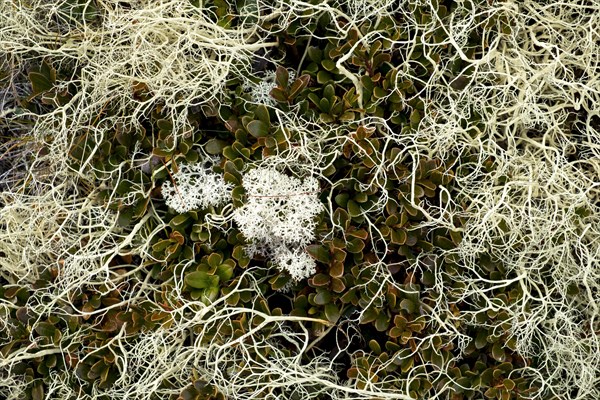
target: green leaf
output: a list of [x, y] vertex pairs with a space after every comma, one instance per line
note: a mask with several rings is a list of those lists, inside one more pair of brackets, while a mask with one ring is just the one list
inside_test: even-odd
[[47, 322], [42, 321], [36, 325], [35, 330], [40, 336], [51, 337], [53, 337], [56, 331], [56, 329], [54, 325]]
[[330, 278], [329, 276], [322, 273], [319, 273], [311, 278], [312, 284], [312, 286], [316, 287], [327, 286], [330, 282]]
[[232, 254], [233, 258], [238, 261], [239, 264], [243, 261], [241, 260], [245, 260], [249, 259], [242, 245], [236, 245], [233, 249]]
[[346, 111], [338, 118], [340, 119], [338, 120], [347, 122], [349, 121], [353, 121], [356, 117], [355, 113], [351, 111]]
[[359, 205], [353, 200], [349, 200], [347, 204], [347, 206], [348, 214], [352, 217], [357, 217], [361, 215], [362, 211]]
[[308, 74], [304, 74], [295, 80], [293, 84], [291, 86], [289, 90], [289, 94], [288, 98], [289, 100], [293, 100], [303, 89], [307, 87], [310, 81], [310, 77]]
[[[231, 264], [232, 263], [224, 263], [217, 267], [216, 273], [220, 279], [221, 282], [225, 282], [229, 280], [233, 276], [233, 272], [234, 268]], [[228, 260], [226, 261], [230, 261], [232, 260]]]
[[314, 299], [314, 303], [317, 305], [324, 305], [328, 304], [331, 300], [331, 294], [326, 290], [319, 290], [315, 296]]
[[405, 230], [403, 229], [400, 229], [396, 230], [391, 230], [391, 242], [395, 244], [402, 245], [406, 243], [407, 238], [407, 234]]
[[279, 273], [279, 274], [272, 277], [269, 281], [273, 290], [279, 290], [289, 283], [291, 279], [289, 275], [287, 275], [284, 273]]
[[311, 46], [307, 49], [310, 60], [316, 63], [320, 63], [323, 55], [321, 50], [317, 47], [315, 46]]
[[134, 215], [133, 217], [134, 211], [132, 207], [124, 207], [119, 211], [118, 215], [117, 220], [118, 225], [124, 227], [130, 225], [134, 217]]
[[335, 277], [332, 277], [330, 285], [331, 289], [332, 290], [336, 293], [343, 293], [346, 288], [346, 286], [343, 280]]
[[174, 241], [170, 239], [164, 239], [152, 245], [152, 250], [154, 253], [158, 253], [163, 251], [167, 248], [172, 244], [174, 243]]
[[326, 304], [324, 310], [327, 320], [333, 323], [336, 323], [340, 317], [340, 311], [338, 307], [333, 303], [328, 303], [330, 304]]
[[496, 361], [501, 362], [505, 361], [506, 357], [504, 350], [500, 342], [497, 342], [493, 345], [492, 350], [492, 355], [493, 357]]
[[313, 62], [310, 62], [302, 71], [303, 73], [307, 73], [313, 75], [317, 73], [319, 69], [319, 65], [317, 63]]
[[483, 348], [488, 344], [487, 339], [487, 335], [488, 337], [487, 331], [483, 329], [479, 330], [475, 339], [474, 346], [479, 350]]
[[412, 111], [410, 116], [409, 118], [411, 127], [416, 129], [418, 126], [421, 120], [421, 115], [419, 111], [415, 109], [415, 110]]
[[302, 295], [298, 295], [294, 300], [294, 308], [299, 308], [303, 309], [307, 307], [308, 305], [308, 301], [306, 295], [300, 294]]
[[335, 90], [333, 85], [331, 84], [330, 84], [326, 86], [323, 91], [323, 98], [327, 99], [330, 104], [333, 104], [335, 95]]
[[375, 87], [375, 86], [370, 76], [366, 75], [363, 75], [360, 80], [365, 90], [369, 92], [372, 92]]
[[357, 238], [352, 238], [348, 240], [347, 247], [348, 252], [355, 254], [360, 253], [361, 253], [365, 246], [364, 242], [361, 239]]
[[185, 283], [192, 288], [200, 289], [204, 289], [212, 287], [217, 286], [219, 282], [219, 276], [214, 276], [202, 271], [193, 271], [195, 272], [188, 273], [185, 277]]
[[315, 106], [319, 107], [320, 99], [320, 98], [316, 93], [312, 93], [312, 92], [308, 94], [307, 97]]
[[315, 244], [311, 245], [309, 245], [306, 249], [309, 254], [316, 260], [323, 263], [328, 264], [330, 260], [330, 256], [329, 251], [326, 246]]
[[404, 331], [401, 329], [397, 327], [392, 327], [389, 332], [389, 337], [393, 338], [397, 338], [401, 336]]
[[375, 327], [379, 332], [383, 332], [387, 330], [389, 325], [390, 320], [388, 316], [384, 313], [380, 313], [375, 320]]
[[320, 110], [322, 113], [327, 114], [330, 112], [331, 108], [331, 104], [327, 98], [321, 98], [318, 106]]
[[32, 91], [34, 96], [52, 89], [54, 84], [50, 81], [47, 77], [40, 73], [34, 72], [29, 72], [29, 78], [31, 82], [32, 86]]
[[329, 275], [332, 277], [336, 278], [340, 278], [343, 276], [344, 272], [344, 263], [341, 261], [335, 261], [332, 265], [329, 271]]
[[208, 262], [209, 266], [215, 268], [220, 265], [223, 261], [223, 258], [221, 254], [217, 253], [213, 253], [208, 256]]
[[443, 369], [444, 359], [444, 358], [442, 354], [438, 354], [437, 352], [433, 351], [432, 350], [431, 356], [431, 360], [432, 364], [436, 366], [441, 369], [442, 367]]
[[157, 125], [160, 131], [160, 137], [164, 139], [167, 136], [171, 133], [172, 133], [173, 128], [173, 124], [170, 120], [161, 119], [157, 121]]
[[333, 219], [334, 223], [339, 224], [342, 228], [343, 230], [347, 230], [349, 225], [350, 218], [347, 211], [342, 208], [338, 208], [334, 211], [333, 215]]
[[322, 70], [318, 72], [317, 77], [317, 82], [320, 84], [325, 84], [332, 80], [332, 78], [330, 74], [327, 72]]
[[373, 92], [375, 99], [379, 99], [384, 98], [387, 94], [387, 93], [383, 88], [379, 87], [374, 87]]
[[224, 141], [219, 139], [213, 138], [209, 140], [208, 140], [206, 144], [205, 145], [205, 149], [207, 153], [213, 155], [217, 155], [221, 154], [222, 150], [227, 146], [227, 142]]
[[56, 71], [47, 61], [43, 61], [41, 66], [40, 67], [40, 73], [47, 77], [53, 84], [56, 80]]
[[187, 214], [180, 214], [171, 219], [169, 223], [170, 226], [174, 228], [180, 227], [188, 221], [189, 217]]
[[268, 126], [270, 126], [271, 122], [270, 121], [270, 115], [268, 110], [266, 106], [262, 104], [255, 109], [254, 113], [256, 117], [257, 118]]
[[443, 236], [438, 236], [434, 237], [434, 245], [435, 245], [445, 250], [450, 250], [456, 247], [453, 242], [449, 239]]
[[233, 201], [234, 206], [239, 207], [243, 204], [243, 199], [245, 192], [243, 186], [236, 186], [232, 191], [231, 193]]
[[222, 151], [224, 157], [230, 160], [236, 159], [238, 156], [238, 152], [231, 146], [227, 146], [223, 149], [223, 153]]
[[[215, 300], [218, 297], [219, 293], [219, 288], [215, 285], [211, 287], [206, 289], [205, 289], [201, 300], [205, 302], [211, 302]], [[218, 281], [218, 277], [214, 277], [217, 278]]]
[[391, 59], [391, 55], [389, 54], [379, 54], [374, 57], [373, 56], [372, 66], [373, 68], [377, 68], [378, 67], [385, 62], [389, 62]]
[[376, 320], [378, 316], [378, 311], [374, 307], [370, 307], [363, 312], [360, 322], [362, 324], [364, 324], [372, 322]]
[[503, 384], [506, 389], [510, 391], [511, 390], [513, 390], [515, 386], [515, 382], [508, 378], [507, 378], [503, 380]]
[[37, 381], [33, 386], [33, 387], [31, 391], [32, 400], [43, 400], [44, 398], [44, 387], [42, 382], [41, 381]]
[[288, 84], [289, 76], [287, 69], [281, 66], [278, 66], [275, 73], [276, 81], [277, 85], [281, 87], [282, 88], [287, 88]]
[[329, 71], [330, 72], [334, 71], [336, 67], [336, 63], [333, 61], [329, 59], [324, 59], [326, 60], [322, 60], [321, 64], [325, 70]]
[[381, 347], [377, 341], [373, 339], [371, 339], [368, 344], [369, 348], [376, 354], [378, 355], [381, 354], [382, 350]]
[[260, 137], [264, 137], [268, 135], [269, 129], [269, 125], [259, 120], [254, 120], [249, 123], [246, 128], [251, 135], [257, 138]]
[[200, 299], [204, 292], [204, 290], [198, 289], [194, 290], [193, 289], [190, 293], [191, 298], [194, 300], [196, 300]]
[[285, 92], [281, 89], [276, 87], [277, 88], [273, 88], [270, 92], [270, 96], [279, 102], [284, 103], [288, 101], [288, 98]]
[[232, 173], [228, 171], [225, 171], [223, 174], [223, 179], [227, 182], [232, 184], [236, 186], [241, 184], [241, 180], [239, 175], [238, 177], [238, 174]]
[[415, 312], [417, 308], [415, 304], [415, 303], [408, 299], [403, 299], [400, 303], [400, 308], [406, 311], [410, 314], [411, 314]]

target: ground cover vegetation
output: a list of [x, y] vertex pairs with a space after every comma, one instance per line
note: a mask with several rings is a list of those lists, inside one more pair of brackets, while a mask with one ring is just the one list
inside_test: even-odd
[[600, 399], [600, 160], [600, 5], [594, 0], [545, 1], [447, 0], [1, 0], [0, 17], [0, 399], [499, 399]]

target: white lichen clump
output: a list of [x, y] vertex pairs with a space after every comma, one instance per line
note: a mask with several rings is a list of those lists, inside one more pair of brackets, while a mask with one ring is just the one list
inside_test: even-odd
[[[276, 102], [270, 94], [271, 90], [277, 87], [275, 71], [267, 71], [261, 81], [257, 83], [250, 81], [246, 82], [243, 86], [243, 89], [251, 94], [252, 100], [255, 103], [263, 104], [273, 106], [277, 104]], [[288, 81], [293, 82], [295, 78], [295, 72], [291, 70], [287, 71], [289, 76]]]
[[289, 272], [294, 280], [300, 280], [313, 274], [315, 270], [315, 261], [304, 252], [304, 247], [316, 238], [314, 232], [316, 225], [315, 218], [324, 208], [318, 198], [319, 188], [318, 181], [313, 177], [306, 178], [302, 181], [297, 178], [288, 176], [272, 168], [257, 168], [248, 172], [243, 178], [242, 184], [247, 194], [247, 203], [235, 211], [233, 217], [243, 235], [247, 238], [253, 248], [260, 248], [265, 255], [270, 257], [280, 269]]
[[273, 260], [280, 269], [285, 270], [289, 273], [294, 281], [299, 281], [309, 277], [316, 273], [316, 266], [315, 262], [302, 248], [298, 248], [291, 250], [284, 246], [279, 246], [275, 252]]
[[226, 182], [220, 174], [212, 172], [211, 166], [206, 163], [197, 163], [195, 164], [183, 164], [179, 166], [179, 170], [172, 175], [174, 184], [169, 180], [165, 181], [162, 186], [162, 193], [167, 205], [179, 213], [184, 213], [196, 209], [202, 209], [211, 206], [218, 206], [223, 204], [230, 200], [230, 192], [232, 188], [231, 184]]

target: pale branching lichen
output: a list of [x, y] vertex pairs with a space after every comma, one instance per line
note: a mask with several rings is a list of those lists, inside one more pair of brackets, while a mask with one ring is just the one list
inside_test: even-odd
[[323, 210], [323, 206], [318, 197], [319, 185], [315, 178], [309, 177], [302, 180], [286, 175], [274, 169], [268, 168], [257, 168], [248, 172], [243, 178], [243, 185], [247, 195], [247, 202], [235, 211], [233, 217], [243, 235], [249, 241], [252, 248], [268, 249], [267, 253], [280, 269], [288, 271], [294, 280], [299, 280], [312, 274], [315, 270], [315, 262], [302, 250], [305, 246], [315, 239], [316, 216]]
[[226, 182], [220, 174], [214, 173], [208, 163], [197, 163], [195, 164], [181, 164], [178, 171], [172, 175], [173, 181], [168, 180], [163, 183], [162, 188], [162, 193], [167, 205], [179, 213], [184, 213], [196, 209], [202, 209], [211, 206], [218, 206], [223, 204], [230, 200], [230, 192], [232, 188], [231, 184]]

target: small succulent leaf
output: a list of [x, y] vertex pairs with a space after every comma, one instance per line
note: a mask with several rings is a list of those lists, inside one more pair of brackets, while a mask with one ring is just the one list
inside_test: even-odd
[[270, 92], [270, 96], [277, 101], [281, 103], [284, 103], [288, 101], [288, 99], [287, 95], [285, 91], [281, 89], [276, 87], [277, 88], [273, 88]]
[[331, 300], [331, 294], [326, 290], [319, 290], [316, 294], [314, 298], [314, 301], [316, 305], [324, 305], [328, 304]]
[[210, 267], [215, 268], [219, 266], [223, 261], [223, 258], [221, 254], [217, 253], [213, 253], [209, 255], [207, 260]]
[[314, 245], [309, 245], [306, 249], [309, 254], [316, 260], [323, 263], [328, 264], [330, 261], [330, 256], [329, 251], [326, 246], [321, 245], [317, 244], [312, 244]]
[[384, 313], [380, 313], [375, 320], [375, 327], [379, 332], [383, 332], [387, 330], [390, 322], [390, 318]]
[[312, 286], [319, 287], [323, 286], [327, 286], [330, 282], [330, 277], [327, 275], [320, 273], [311, 278]]
[[277, 85], [282, 88], [287, 88], [289, 79], [289, 73], [287, 69], [281, 66], [278, 66], [276, 70], [275, 76]]
[[47, 322], [42, 321], [36, 325], [35, 330], [40, 336], [49, 337], [51, 338], [54, 337], [56, 331], [56, 327], [52, 324]]
[[220, 155], [225, 147], [228, 145], [227, 142], [224, 141], [216, 138], [212, 138], [206, 142], [205, 147], [206, 152], [211, 155]]
[[195, 272], [188, 273], [185, 277], [185, 283], [192, 288], [199, 289], [206, 289], [218, 285], [219, 277], [210, 275], [203, 271], [193, 271]]
[[42, 382], [43, 381], [37, 381], [33, 386], [31, 392], [32, 400], [44, 400], [44, 386]]
[[265, 105], [262, 104], [258, 106], [257, 107], [254, 112], [256, 118], [264, 123], [269, 126], [271, 124], [269, 111]]
[[330, 285], [331, 289], [336, 293], [342, 293], [346, 288], [346, 286], [343, 280], [339, 278], [333, 277], [332, 277]]
[[496, 361], [501, 362], [505, 361], [506, 357], [504, 350], [501, 343], [497, 342], [493, 345], [492, 350], [492, 356]]
[[333, 303], [329, 303], [325, 305], [324, 310], [325, 315], [328, 321], [333, 322], [331, 323], [336, 323], [340, 317], [340, 311], [337, 305]]
[[316, 46], [310, 46], [307, 51], [308, 51], [308, 55], [311, 61], [312, 61], [316, 63], [320, 63], [322, 60], [323, 54], [321, 50]]
[[[216, 285], [208, 288], [203, 291], [203, 295], [201, 300], [211, 302], [217, 299], [219, 294], [219, 289]], [[213, 277], [218, 279], [218, 277]]]
[[358, 203], [353, 200], [349, 200], [346, 207], [347, 207], [348, 214], [352, 217], [357, 217], [361, 215], [362, 211]]
[[[233, 273], [234, 267], [229, 263], [223, 263], [217, 267], [216, 273], [219, 278], [221, 282], [225, 282], [231, 279], [233, 275]], [[229, 261], [231, 260], [226, 260]]]
[[325, 70], [330, 72], [334, 71], [336, 67], [336, 63], [333, 61], [329, 59], [326, 59], [321, 61], [321, 64]]
[[259, 120], [255, 120], [250, 122], [249, 122], [246, 128], [251, 135], [257, 138], [267, 136], [269, 132], [269, 125]]
[[336, 261], [332, 263], [332, 264], [329, 271], [329, 275], [332, 277], [339, 278], [343, 276], [344, 272], [344, 263], [339, 261]]
[[416, 304], [412, 301], [408, 299], [403, 299], [400, 303], [400, 308], [404, 310], [410, 314], [414, 313], [417, 309], [417, 308]]
[[332, 104], [334, 103], [335, 91], [334, 86], [331, 84], [329, 84], [324, 88], [323, 93], [323, 98], [327, 99], [330, 104]]
[[369, 348], [377, 355], [381, 354], [382, 350], [381, 347], [377, 341], [373, 339], [371, 339], [368, 344]]
[[334, 223], [339, 224], [345, 232], [349, 228], [350, 217], [348, 213], [345, 209], [341, 208], [337, 208], [334, 212], [333, 215], [333, 219]]
[[419, 111], [415, 109], [415, 110], [412, 111], [409, 118], [411, 127], [416, 129], [418, 126], [421, 120], [421, 115]]
[[361, 318], [360, 323], [363, 324], [369, 323], [375, 321], [378, 315], [378, 311], [373, 307], [370, 307], [364, 311]]
[[364, 248], [365, 248], [365, 244], [361, 239], [354, 237], [349, 239], [348, 238], [347, 248], [348, 252], [352, 253], [354, 254], [361, 253]]
[[322, 70], [317, 73], [317, 83], [321, 84], [325, 84], [332, 80], [331, 74], [325, 71]]
[[515, 382], [512, 380], [508, 378], [507, 378], [503, 380], [503, 384], [506, 389], [510, 391], [514, 389], [515, 385]]
[[49, 78], [42, 74], [37, 72], [29, 72], [29, 78], [31, 82], [32, 86], [33, 95], [37, 95], [52, 89], [53, 85]]
[[290, 87], [289, 91], [289, 95], [288, 97], [290, 101], [294, 99], [301, 91], [307, 87], [310, 81], [310, 75], [306, 74], [304, 74], [295, 80], [293, 84]]

